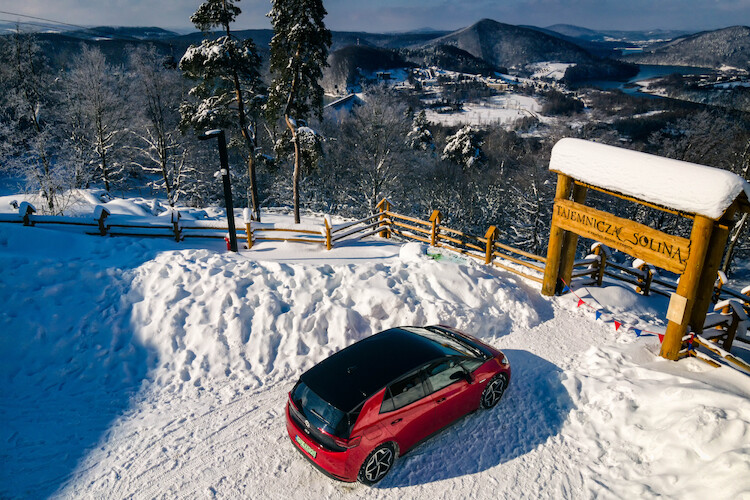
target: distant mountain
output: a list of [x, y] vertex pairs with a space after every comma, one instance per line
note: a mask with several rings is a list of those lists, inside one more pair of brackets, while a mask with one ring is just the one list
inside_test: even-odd
[[585, 50], [574, 44], [535, 30], [502, 23], [488, 19], [484, 19], [468, 27], [430, 41], [426, 45], [430, 46], [443, 45], [453, 45], [496, 66], [516, 67], [536, 62], [550, 61], [584, 63], [592, 62], [592, 56]]
[[64, 34], [69, 37], [77, 38], [87, 40], [104, 40], [109, 39], [149, 41], [163, 40], [177, 36], [179, 35], [175, 32], [156, 27], [121, 27], [99, 26], [84, 29], [65, 31]]
[[734, 26], [713, 31], [707, 31], [683, 37], [645, 49], [643, 52], [629, 55], [623, 58], [628, 61], [645, 64], [691, 66], [713, 68], [719, 68], [725, 65], [745, 69], [750, 69], [750, 27], [744, 26]]
[[634, 30], [630, 31], [618, 30], [593, 30], [577, 26], [565, 24], [557, 24], [544, 28], [544, 30], [558, 33], [572, 39], [581, 40], [591, 42], [622, 42], [640, 45], [648, 44], [671, 40], [676, 38], [690, 34], [691, 32], [680, 30]]
[[537, 62], [556, 62], [577, 63], [566, 72], [565, 80], [576, 81], [598, 78], [625, 78], [638, 72], [634, 67], [611, 59], [598, 57], [576, 44], [560, 36], [554, 36], [540, 30], [505, 24], [487, 18], [473, 25], [427, 42], [426, 47], [445, 45], [454, 46], [497, 67], [520, 67]]
[[397, 50], [377, 47], [357, 45], [351, 45], [331, 52], [328, 58], [329, 67], [324, 71], [323, 87], [329, 92], [337, 94], [351, 86], [357, 84], [362, 76], [367, 76], [375, 71], [409, 67], [415, 64], [406, 61]]

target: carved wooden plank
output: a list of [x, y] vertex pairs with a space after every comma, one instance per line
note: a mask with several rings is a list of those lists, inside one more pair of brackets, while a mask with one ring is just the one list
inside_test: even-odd
[[555, 200], [552, 225], [601, 242], [612, 248], [620, 250], [654, 265], [676, 273], [684, 273], [690, 253], [691, 241], [681, 237], [670, 235], [641, 224], [567, 200]]

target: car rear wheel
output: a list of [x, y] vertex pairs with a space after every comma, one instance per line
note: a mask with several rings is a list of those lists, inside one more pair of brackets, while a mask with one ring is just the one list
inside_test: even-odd
[[481, 407], [487, 409], [494, 407], [501, 399], [507, 387], [507, 379], [506, 375], [501, 373], [495, 376], [487, 385], [482, 394], [480, 402]]
[[369, 454], [361, 467], [357, 477], [358, 481], [366, 485], [372, 485], [378, 482], [385, 477], [392, 467], [395, 461], [396, 455], [394, 446], [388, 443], [379, 446]]

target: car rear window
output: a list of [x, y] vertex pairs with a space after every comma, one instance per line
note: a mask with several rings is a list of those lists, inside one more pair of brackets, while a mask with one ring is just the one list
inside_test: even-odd
[[292, 393], [292, 400], [296, 406], [302, 413], [315, 427], [320, 428], [332, 435], [343, 438], [348, 438], [350, 424], [348, 415], [344, 412], [331, 405], [321, 398], [307, 386], [304, 382], [300, 381], [294, 389]]

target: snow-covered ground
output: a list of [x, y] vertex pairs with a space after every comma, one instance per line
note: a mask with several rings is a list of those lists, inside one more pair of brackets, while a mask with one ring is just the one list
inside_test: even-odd
[[567, 69], [572, 66], [575, 66], [575, 63], [544, 62], [538, 62], [526, 66], [527, 69], [534, 71], [530, 78], [543, 79], [550, 79], [558, 81], [563, 78]]
[[[222, 242], [97, 237], [0, 223], [0, 463], [0, 497], [5, 498], [518, 498], [750, 498], [750, 378], [729, 368], [713, 369], [692, 358], [674, 364], [656, 356], [659, 341], [605, 324], [569, 295], [550, 299], [539, 294], [537, 285], [502, 271], [477, 264], [429, 259], [415, 243], [404, 246], [377, 238], [328, 251], [312, 245], [261, 243], [236, 255], [225, 252]], [[474, 413], [400, 459], [391, 474], [374, 488], [336, 482], [315, 471], [293, 448], [284, 426], [285, 395], [302, 372], [331, 353], [380, 330], [399, 324], [452, 324], [504, 350], [512, 363], [513, 381], [504, 399], [496, 409]], [[575, 291], [587, 300], [597, 301], [628, 324], [662, 328], [666, 300], [642, 297], [614, 284], [603, 288]]]
[[511, 94], [495, 96], [482, 103], [464, 103], [462, 112], [440, 113], [430, 109], [426, 110], [426, 116], [429, 121], [435, 123], [440, 123], [447, 126], [470, 125], [482, 126], [499, 125], [508, 126], [520, 118], [532, 116], [544, 122], [545, 118], [539, 115], [541, 108], [539, 101], [535, 97]]

